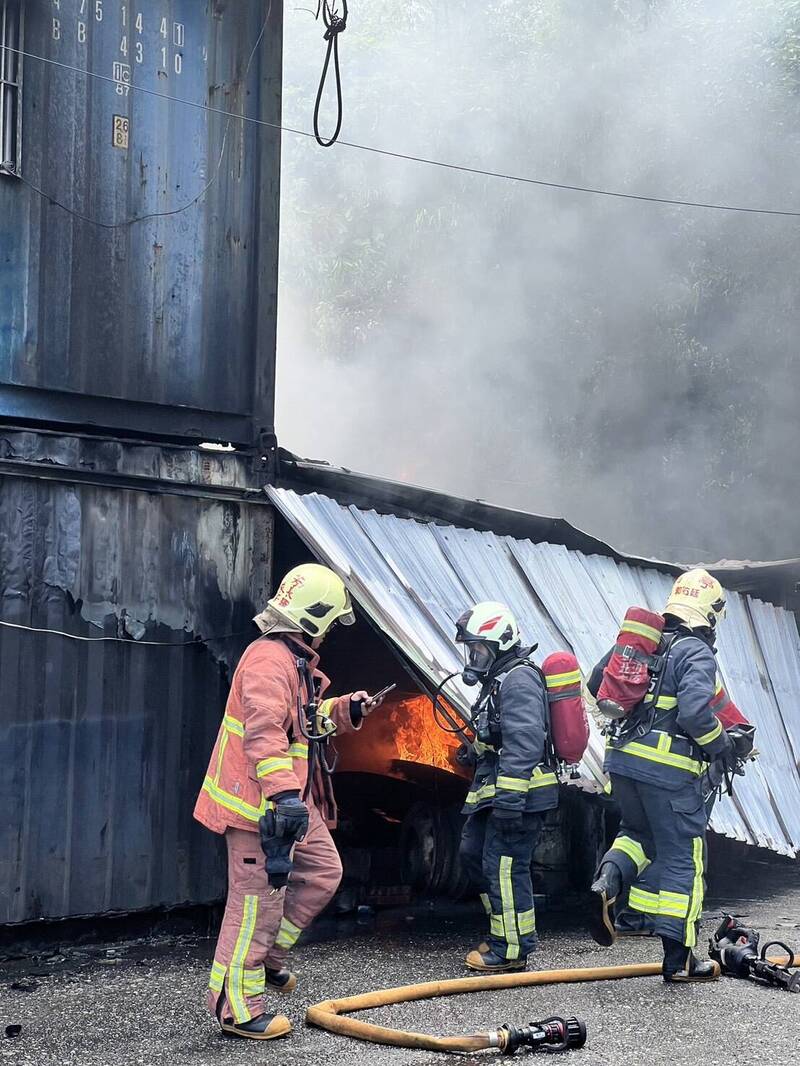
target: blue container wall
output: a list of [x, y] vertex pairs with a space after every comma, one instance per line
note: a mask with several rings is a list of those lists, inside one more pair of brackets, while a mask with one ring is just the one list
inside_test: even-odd
[[[224, 708], [230, 674], [244, 646], [258, 634], [250, 619], [268, 596], [273, 540], [273, 510], [264, 504], [221, 501], [14, 476], [0, 480], [0, 620], [87, 637], [135, 635], [124, 641], [84, 641], [0, 624], [0, 747], [6, 768], [0, 782], [0, 923], [205, 902], [220, 898], [225, 890], [220, 839], [193, 821], [192, 812]], [[186, 647], [193, 635], [216, 639]], [[145, 640], [163, 641], [172, 646], [146, 646]]]
[[[278, 132], [177, 102], [187, 101], [280, 122], [282, 3], [276, 0], [31, 0], [24, 7], [24, 50], [60, 64], [97, 72], [105, 81], [26, 56], [22, 61], [20, 175], [47, 194], [42, 197], [16, 177], [0, 176], [0, 385], [236, 414], [242, 426], [272, 428], [277, 266], [280, 141]], [[162, 216], [109, 230], [82, 220], [50, 202], [48, 196], [101, 223], [114, 224], [149, 214]], [[0, 396], [0, 417], [12, 418], [26, 407]], [[36, 408], [43, 419], [64, 420], [63, 407], [48, 412], [46, 403]], [[266, 18], [265, 31], [246, 76], [245, 70]]]

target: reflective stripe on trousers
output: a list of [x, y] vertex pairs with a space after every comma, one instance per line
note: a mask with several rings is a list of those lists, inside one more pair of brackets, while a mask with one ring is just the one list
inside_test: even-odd
[[[704, 845], [707, 814], [697, 782], [687, 781], [687, 785], [671, 792], [660, 786], [613, 774], [613, 794], [620, 806], [622, 818], [618, 837], [600, 862], [613, 861], [620, 870], [625, 885], [621, 898], [629, 887], [628, 904], [631, 909], [650, 916], [656, 933], [693, 947], [696, 942], [697, 926], [702, 910], [704, 891]], [[653, 861], [639, 868], [643, 857], [648, 860], [653, 855]]]
[[285, 891], [273, 892], [269, 888], [258, 833], [229, 828], [225, 834], [228, 851], [228, 896], [209, 981], [208, 1005], [213, 1014], [222, 993], [235, 1022], [244, 1022], [264, 1012], [264, 966], [279, 969], [302, 932], [332, 897], [341, 879], [341, 863], [330, 835], [318, 810], [312, 805], [307, 836], [295, 846], [293, 875]]
[[525, 959], [536, 946], [534, 901], [530, 870], [532, 857], [545, 817], [543, 813], [530, 813], [522, 815], [522, 829], [507, 839], [502, 837], [490, 817], [490, 808], [468, 816], [462, 835], [460, 857], [465, 871], [479, 888], [490, 925], [488, 942], [492, 950], [501, 957], [510, 960]]

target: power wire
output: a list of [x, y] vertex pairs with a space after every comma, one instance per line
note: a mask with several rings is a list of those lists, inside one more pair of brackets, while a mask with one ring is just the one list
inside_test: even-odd
[[181, 648], [201, 646], [209, 643], [253, 633], [251, 629], [236, 631], [214, 636], [205, 637], [199, 636], [185, 642], [142, 641], [131, 638], [118, 637], [112, 636], [90, 637], [47, 628], [41, 628], [0, 620], [0, 626], [36, 633], [54, 635], [77, 641], [88, 642], [116, 642], [128, 645], [145, 646], [154, 646], [174, 648]]
[[[598, 196], [680, 207], [771, 216], [799, 218], [800, 211], [715, 203], [622, 192], [598, 187], [569, 184], [446, 162], [426, 157], [403, 153], [345, 140], [336, 140], [338, 145], [386, 157], [418, 163], [443, 169], [541, 187]], [[315, 138], [313, 133], [250, 116], [241, 115], [208, 105], [170, 96], [144, 87], [131, 84], [130, 89], [171, 102], [236, 119], [241, 121], [308, 138]], [[111, 77], [24, 51], [5, 46], [17, 54], [116, 85], [117, 81]], [[117, 225], [128, 225], [138, 220], [134, 219]]]

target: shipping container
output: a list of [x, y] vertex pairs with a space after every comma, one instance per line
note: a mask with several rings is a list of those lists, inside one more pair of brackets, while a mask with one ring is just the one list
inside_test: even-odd
[[17, 423], [91, 427], [165, 439], [218, 440], [249, 444], [273, 426], [280, 136], [281, 95], [282, 2], [269, 0], [0, 0], [0, 419]]
[[223, 850], [217, 838], [192, 821], [192, 810], [223, 711], [230, 674], [245, 645], [256, 635], [251, 616], [263, 606], [271, 581], [273, 512], [262, 493], [243, 489], [249, 471], [239, 455], [208, 456], [192, 451], [124, 447], [116, 442], [85, 441], [29, 434], [4, 435], [0, 517], [0, 747], [4, 762], [0, 790], [0, 923], [210, 902], [224, 894]]

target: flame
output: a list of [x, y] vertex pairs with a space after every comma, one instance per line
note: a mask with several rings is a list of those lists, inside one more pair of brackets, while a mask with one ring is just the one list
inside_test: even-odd
[[384, 774], [397, 774], [397, 761], [415, 763], [442, 769], [461, 776], [469, 776], [467, 771], [456, 763], [455, 755], [460, 743], [459, 738], [440, 729], [434, 721], [430, 698], [419, 694], [404, 695], [388, 701], [367, 719], [359, 732], [338, 737], [335, 743], [340, 755], [339, 769]]

